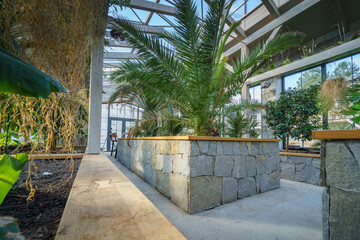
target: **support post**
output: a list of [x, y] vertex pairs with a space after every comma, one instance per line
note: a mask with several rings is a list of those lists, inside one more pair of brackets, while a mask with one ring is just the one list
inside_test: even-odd
[[91, 56], [90, 82], [89, 110], [88, 137], [87, 154], [100, 154], [100, 143], [101, 129], [102, 95], [102, 91], [103, 69], [103, 60], [104, 44], [102, 39], [96, 46], [93, 46]]

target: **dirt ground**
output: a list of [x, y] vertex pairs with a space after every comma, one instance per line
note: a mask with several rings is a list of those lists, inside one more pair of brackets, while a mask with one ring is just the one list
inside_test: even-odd
[[38, 171], [32, 173], [32, 183], [36, 191], [34, 200], [27, 202], [27, 197], [30, 191], [26, 189], [25, 182], [28, 176], [28, 163], [24, 168], [18, 180], [18, 188], [11, 190], [0, 207], [0, 216], [11, 216], [17, 219], [22, 233], [26, 239], [42, 239], [47, 240], [54, 239], [69, 194], [80, 163], [82, 159], [75, 159], [72, 177], [69, 171], [69, 161], [61, 160], [34, 160], [35, 164], [38, 168]]

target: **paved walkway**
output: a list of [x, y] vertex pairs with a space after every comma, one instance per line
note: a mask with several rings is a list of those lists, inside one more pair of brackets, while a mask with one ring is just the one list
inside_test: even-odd
[[322, 240], [321, 205], [321, 196], [323, 188], [307, 184], [282, 180], [280, 189], [275, 190], [260, 194], [220, 206], [213, 209], [192, 215], [188, 215], [177, 207], [166, 198], [125, 167], [114, 160], [114, 158], [109, 157], [114, 163], [151, 202], [190, 240], [211, 239], [218, 239], [225, 240], [229, 239], [244, 240], [308, 240]]
[[56, 240], [95, 239], [102, 240], [115, 239], [113, 240], [126, 239], [144, 239], [165, 240], [172, 239], [176, 240], [186, 239], [174, 226], [134, 185], [105, 155], [85, 155], [82, 161], [69, 196], [57, 233]]

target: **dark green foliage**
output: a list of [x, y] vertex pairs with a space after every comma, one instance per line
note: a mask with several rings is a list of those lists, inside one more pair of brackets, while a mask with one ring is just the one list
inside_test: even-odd
[[354, 123], [359, 124], [360, 124], [360, 85], [354, 85], [350, 88], [349, 88], [347, 92], [345, 93], [346, 97], [346, 102], [350, 105], [347, 111], [345, 111], [345, 114], [349, 115], [353, 115], [355, 116], [351, 119]]
[[228, 116], [227, 121], [228, 125], [228, 129], [225, 133], [230, 137], [238, 137], [240, 138], [244, 136], [242, 135], [249, 134], [250, 138], [254, 138], [258, 137], [259, 134], [256, 132], [255, 127], [257, 126], [257, 122], [254, 121], [252, 117], [247, 118], [244, 114], [239, 111], [240, 112], [235, 112], [232, 114]]
[[318, 115], [319, 111], [317, 107], [318, 97], [318, 90], [319, 86], [313, 86], [306, 89], [302, 89], [296, 90], [292, 89], [282, 92], [280, 98], [276, 101], [271, 101], [266, 104], [266, 117], [265, 115], [266, 123], [273, 132], [275, 136], [283, 140], [287, 140], [289, 136], [299, 140], [312, 140], [312, 132], [317, 126], [320, 119]]
[[65, 88], [58, 81], [44, 73], [22, 60], [1, 47], [0, 48], [0, 92], [4, 93], [8, 93], [19, 94], [25, 96], [38, 97], [47, 98], [51, 92], [67, 92]]

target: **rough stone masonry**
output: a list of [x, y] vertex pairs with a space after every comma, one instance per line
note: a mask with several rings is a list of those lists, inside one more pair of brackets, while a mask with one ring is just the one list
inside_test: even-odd
[[322, 184], [326, 185], [326, 189], [323, 194], [323, 239], [328, 240], [328, 239], [335, 240], [339, 239], [346, 240], [360, 239], [360, 140], [322, 140], [322, 154], [321, 171], [320, 175]]
[[280, 163], [278, 141], [216, 141], [160, 140], [119, 140], [117, 150], [117, 160], [139, 176], [182, 209], [189, 213], [194, 213], [243, 198], [275, 189], [280, 187]]

